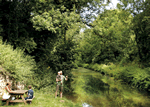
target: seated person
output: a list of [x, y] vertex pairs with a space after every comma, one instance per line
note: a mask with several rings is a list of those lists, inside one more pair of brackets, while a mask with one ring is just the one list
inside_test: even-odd
[[[11, 92], [15, 92], [16, 91], [12, 91], [10, 87], [11, 87], [11, 83], [9, 82], [7, 82], [6, 85], [4, 93], [2, 97], [4, 99], [9, 99], [10, 97], [9, 93]], [[12, 97], [12, 100], [16, 99], [14, 98], [16, 97]]]
[[33, 91], [31, 85], [29, 85], [28, 88], [29, 88], [27, 98], [26, 96], [25, 100], [30, 99], [34, 98], [33, 97], [34, 92]]

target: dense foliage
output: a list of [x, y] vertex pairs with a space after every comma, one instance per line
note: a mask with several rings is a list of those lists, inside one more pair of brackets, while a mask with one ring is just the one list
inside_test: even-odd
[[136, 35], [135, 40], [137, 44], [138, 51], [137, 53], [139, 57], [139, 61], [143, 67], [148, 67], [149, 65], [149, 33], [150, 29], [149, 25], [150, 25], [149, 21], [150, 21], [149, 19], [150, 15], [149, 16], [150, 8], [150, 1], [148, 0], [128, 0], [130, 1], [125, 0], [121, 0], [119, 1], [122, 3], [118, 4], [118, 8], [123, 9], [131, 13], [134, 17], [133, 21], [131, 22], [134, 24], [133, 28], [134, 32]]
[[92, 28], [91, 29], [87, 29], [84, 33], [84, 40], [81, 40], [79, 48], [79, 51], [81, 51], [81, 59], [86, 63], [99, 63], [118, 62], [122, 60], [122, 58], [131, 59], [132, 61], [131, 54], [135, 54], [136, 49], [134, 49], [134, 47], [136, 44], [134, 40], [134, 36], [133, 30], [131, 30], [132, 25], [131, 20], [132, 22], [132, 17], [129, 12], [118, 10], [109, 10], [99, 15], [95, 21], [91, 24]]
[[[145, 8], [142, 13], [141, 13], [137, 15], [136, 16], [134, 19], [134, 29], [136, 36], [136, 40], [138, 49], [138, 53], [140, 58], [140, 63], [141, 61], [144, 66], [149, 66], [150, 64], [149, 62], [150, 58], [150, 48], [149, 50], [150, 44], [150, 13], [149, 15], [150, 9], [150, 4], [149, 4], [145, 6]], [[149, 1], [145, 2], [148, 3], [148, 2]]]
[[31, 80], [33, 75], [36, 68], [36, 64], [34, 60], [31, 56], [27, 55], [25, 55], [23, 51], [19, 49], [13, 50], [13, 47], [11, 45], [7, 45], [7, 44], [2, 42], [2, 39], [0, 39], [0, 62], [1, 72], [3, 72], [4, 75], [8, 75], [12, 80], [21, 81], [25, 82], [23, 83], [28, 83], [30, 82], [28, 78], [31, 78]]

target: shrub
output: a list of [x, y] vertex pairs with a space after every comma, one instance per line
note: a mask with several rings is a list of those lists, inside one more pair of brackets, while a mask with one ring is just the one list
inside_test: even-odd
[[83, 66], [84, 68], [88, 68], [89, 64], [83, 64]]
[[23, 51], [19, 49], [15, 49], [14, 51], [12, 46], [2, 42], [2, 39], [0, 39], [0, 66], [4, 69], [0, 71], [7, 75], [8, 75], [12, 78], [13, 78], [17, 81], [22, 81], [26, 82], [30, 79], [31, 81], [31, 77], [33, 74], [33, 72], [36, 68], [36, 64], [33, 58], [30, 56], [24, 54], [24, 51]]

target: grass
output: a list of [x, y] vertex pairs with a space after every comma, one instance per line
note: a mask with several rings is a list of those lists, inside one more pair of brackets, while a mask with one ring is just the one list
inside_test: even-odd
[[[38, 91], [36, 92], [35, 93], [35, 97], [32, 102], [31, 105], [24, 105], [24, 103], [14, 103], [12, 106], [11, 104], [8, 106], [15, 107], [30, 107], [28, 106], [35, 107], [82, 107], [82, 104], [80, 103], [75, 103], [70, 100], [66, 99], [65, 97], [61, 99], [62, 98], [57, 97], [57, 98], [54, 97], [54, 93], [43, 93]], [[5, 102], [2, 103], [1, 101], [0, 106], [5, 107], [9, 107], [7, 106], [1, 106], [5, 104]], [[63, 100], [65, 102], [60, 102]]]

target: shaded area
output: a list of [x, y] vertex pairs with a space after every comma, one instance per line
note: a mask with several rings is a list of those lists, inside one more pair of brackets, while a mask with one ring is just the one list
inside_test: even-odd
[[68, 94], [66, 93], [63, 95], [68, 99], [74, 101], [72, 102], [76, 102], [79, 96], [75, 93]]
[[97, 77], [99, 76], [95, 77], [91, 75], [87, 75], [85, 78], [86, 82], [85, 83], [85, 87], [84, 87], [86, 91], [86, 92], [90, 93], [90, 94], [103, 92], [104, 94], [105, 92], [109, 93], [109, 86], [110, 88], [109, 84], [105, 83], [101, 80], [102, 79]]

